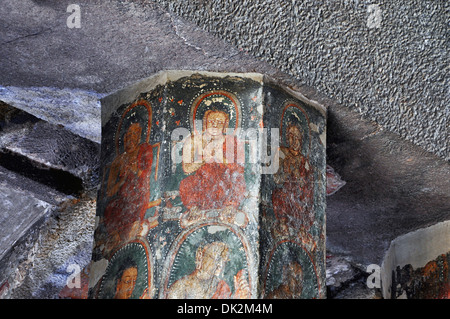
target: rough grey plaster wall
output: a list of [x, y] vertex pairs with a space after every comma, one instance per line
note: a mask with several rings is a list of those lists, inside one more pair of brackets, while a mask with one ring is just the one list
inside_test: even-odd
[[[194, 22], [206, 30], [228, 41], [239, 48], [259, 57], [352, 109], [356, 110], [369, 119], [377, 122], [385, 128], [445, 159], [450, 160], [448, 141], [449, 135], [448, 126], [450, 92], [448, 88], [449, 80], [449, 39], [448, 28], [450, 1], [401, 0], [377, 1], [348, 0], [304, 1], [297, 0], [285, 1], [250, 0], [228, 1], [204, 0], [150, 0], [186, 19]], [[379, 20], [376, 12], [368, 7], [372, 4], [378, 4]]]

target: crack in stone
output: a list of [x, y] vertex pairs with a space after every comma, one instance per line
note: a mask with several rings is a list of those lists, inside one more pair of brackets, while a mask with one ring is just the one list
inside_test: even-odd
[[367, 134], [360, 139], [363, 140], [364, 140], [370, 137], [375, 136], [383, 132], [384, 131], [383, 127], [377, 124], [377, 126], [376, 130], [368, 134]]
[[3, 42], [2, 45], [5, 44], [9, 44], [16, 41], [30, 37], [38, 36], [52, 29], [50, 28], [46, 28], [46, 29], [33, 33], [22, 36], [17, 37], [8, 41]]
[[181, 31], [179, 31], [179, 27], [184, 25], [185, 24], [178, 19], [177, 19], [171, 14], [167, 11], [166, 15], [170, 18], [172, 26], [175, 32], [175, 35], [180, 38], [183, 42], [184, 44], [197, 50], [202, 52], [205, 56], [209, 57], [213, 57], [218, 59], [222, 59], [227, 61], [231, 58], [235, 56], [239, 55], [239, 52], [232, 55], [228, 58], [223, 57], [212, 54], [209, 54], [205, 49], [194, 44], [190, 42], [187, 38], [182, 35]]
[[185, 38], [178, 29], [180, 25], [180, 23], [174, 20], [174, 17], [170, 14], [168, 14], [172, 24], [172, 28], [174, 29], [175, 33], [176, 36], [183, 40], [183, 41], [187, 46], [192, 47], [197, 50], [202, 51], [202, 53], [206, 56], [208, 56], [207, 52], [202, 48], [195, 45], [189, 42], [188, 39]]

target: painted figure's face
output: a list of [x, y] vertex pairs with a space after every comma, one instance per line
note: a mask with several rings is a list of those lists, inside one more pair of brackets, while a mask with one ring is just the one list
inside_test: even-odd
[[218, 251], [214, 249], [206, 249], [203, 255], [201, 267], [199, 275], [201, 279], [208, 279], [214, 276], [218, 276], [217, 277], [221, 275], [225, 267], [227, 260], [227, 255], [226, 251]]
[[137, 277], [137, 268], [135, 267], [132, 267], [125, 269], [120, 279], [117, 284], [116, 293], [116, 299], [129, 299], [131, 296], [135, 286]]
[[302, 142], [302, 134], [299, 128], [295, 126], [289, 126], [287, 130], [287, 138], [289, 145], [289, 147], [295, 151], [299, 151], [301, 150]]
[[129, 152], [133, 150], [139, 145], [141, 136], [141, 131], [142, 131], [139, 125], [140, 124], [134, 124], [129, 127], [129, 128], [124, 137], [124, 147], [126, 152]]
[[208, 117], [206, 121], [206, 129], [208, 134], [212, 136], [218, 136], [223, 134], [225, 128], [226, 122], [226, 115], [221, 112], [212, 112]]

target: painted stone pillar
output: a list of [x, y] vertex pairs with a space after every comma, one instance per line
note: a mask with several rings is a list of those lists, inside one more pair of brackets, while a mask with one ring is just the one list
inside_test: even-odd
[[102, 139], [101, 160], [103, 171], [97, 206], [97, 223], [90, 274], [89, 298], [195, 298], [199, 299], [294, 298], [325, 298], [325, 194], [326, 186], [325, 139], [326, 121], [324, 109], [260, 74], [232, 74], [167, 70], [102, 100]]

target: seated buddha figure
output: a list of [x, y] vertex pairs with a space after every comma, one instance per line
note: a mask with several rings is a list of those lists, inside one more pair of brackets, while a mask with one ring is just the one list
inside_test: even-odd
[[201, 219], [201, 213], [210, 210], [219, 210], [219, 218], [223, 221], [233, 222], [238, 207], [244, 198], [246, 189], [246, 185], [244, 177], [244, 166], [238, 161], [242, 156], [244, 149], [235, 136], [225, 134], [229, 121], [229, 116], [226, 112], [217, 110], [207, 110], [203, 118], [203, 129], [201, 133], [193, 134], [187, 138], [183, 146], [182, 165], [184, 172], [190, 175], [182, 180], [179, 187], [180, 195], [183, 204], [189, 211], [188, 220]]

